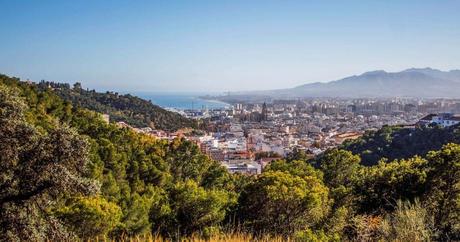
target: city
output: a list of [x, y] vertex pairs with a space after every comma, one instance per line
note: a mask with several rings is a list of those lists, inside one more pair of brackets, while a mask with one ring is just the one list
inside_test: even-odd
[[[424, 120], [425, 116], [444, 113], [449, 114], [460, 113], [460, 100], [454, 99], [413, 99], [409, 98], [377, 99], [324, 99], [274, 100], [270, 103], [233, 103], [232, 108], [208, 110], [204, 108], [200, 110], [185, 110], [179, 112], [186, 117], [201, 120], [205, 123], [205, 132], [193, 133], [186, 130], [170, 133], [149, 128], [135, 129], [139, 132], [147, 133], [161, 139], [171, 139], [181, 136], [197, 143], [203, 153], [215, 160], [219, 161], [232, 173], [260, 174], [265, 166], [274, 160], [284, 157], [293, 152], [303, 152], [309, 156], [314, 157], [329, 149], [340, 146], [344, 141], [359, 138], [367, 131], [377, 130], [386, 125], [413, 128], [417, 125], [428, 124], [433, 122]], [[126, 128], [127, 124], [119, 123]]]
[[0, 242], [50, 241], [223, 242], [380, 242], [460, 241], [460, 1], [413, 0], [399, 1], [278, 1], [274, 0], [228, 1], [100, 1], [2, 1], [0, 54]]

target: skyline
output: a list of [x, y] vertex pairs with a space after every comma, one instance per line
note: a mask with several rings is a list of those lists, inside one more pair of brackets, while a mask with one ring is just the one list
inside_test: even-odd
[[70, 83], [81, 81], [83, 86], [100, 90], [147, 91], [200, 91], [219, 92], [287, 88], [313, 82], [331, 81], [373, 70], [398, 71], [413, 67], [421, 68], [428, 67], [444, 70], [458, 69], [460, 65], [460, 49], [456, 46], [460, 41], [459, 16], [456, 12], [460, 5], [458, 1], [407, 1], [403, 3], [396, 1], [374, 2], [356, 1], [319, 3], [262, 1], [247, 3], [243, 1], [215, 2], [210, 1], [161, 3], [113, 1], [108, 5], [101, 1], [61, 2], [57, 1], [41, 1], [28, 4], [14, 2], [0, 3], [5, 21], [0, 21], [0, 27], [4, 34], [1, 41], [0, 73], [36, 81], [43, 79]]

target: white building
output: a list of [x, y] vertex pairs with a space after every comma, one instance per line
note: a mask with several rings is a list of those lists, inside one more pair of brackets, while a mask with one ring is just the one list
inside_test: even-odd
[[418, 124], [423, 125], [428, 125], [432, 124], [439, 125], [443, 127], [447, 127], [458, 124], [460, 123], [460, 117], [459, 115], [455, 115], [451, 113], [442, 113], [440, 114], [430, 114], [421, 119], [418, 123]]
[[223, 166], [225, 166], [229, 172], [230, 173], [235, 174], [233, 173], [238, 173], [252, 175], [260, 174], [262, 169], [261, 165], [257, 163], [253, 162], [249, 163], [241, 163], [237, 164], [229, 163], [223, 163]]

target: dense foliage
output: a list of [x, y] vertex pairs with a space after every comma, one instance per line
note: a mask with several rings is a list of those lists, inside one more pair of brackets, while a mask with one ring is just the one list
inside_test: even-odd
[[[237, 230], [255, 236], [279, 236], [300, 241], [393, 241], [460, 240], [460, 145], [448, 142], [456, 142], [457, 128], [441, 129], [436, 127], [425, 129], [407, 130], [387, 128], [368, 135], [363, 140], [347, 145], [358, 151], [372, 150], [381, 152], [374, 159], [389, 158], [380, 162], [369, 159], [365, 152], [352, 152], [341, 149], [330, 150], [316, 160], [309, 160], [306, 154], [298, 153], [272, 162], [260, 176], [231, 175], [217, 162], [200, 153], [196, 145], [181, 138], [170, 141], [161, 140], [104, 122], [100, 114], [73, 104], [56, 94], [56, 89], [38, 87], [4, 76], [0, 76], [0, 241], [85, 240], [105, 236], [116, 239], [125, 236], [156, 234], [172, 239], [187, 236], [198, 236], [206, 238], [223, 231], [230, 232]], [[396, 142], [405, 131], [413, 134], [405, 136], [437, 137], [435, 141], [398, 147]], [[389, 147], [395, 147], [394, 154]]]
[[[44, 217], [52, 219], [54, 228], [58, 224], [63, 228], [56, 238], [75, 236], [82, 238], [100, 235], [135, 235], [160, 230], [168, 236], [179, 236], [175, 230], [177, 221], [188, 226], [191, 220], [180, 221], [181, 214], [192, 212], [194, 206], [187, 198], [194, 195], [197, 203], [217, 207], [202, 211], [197, 215], [204, 216], [209, 212], [210, 219], [192, 226], [194, 232], [203, 229], [214, 227], [225, 218], [225, 211], [236, 198], [229, 181], [231, 178], [224, 168], [201, 153], [195, 144], [178, 138], [172, 142], [157, 140], [147, 135], [139, 134], [128, 128], [121, 128], [103, 121], [100, 114], [77, 107], [57, 96], [52, 89], [43, 89], [3, 75], [0, 80], [1, 90], [1, 151], [2, 167], [0, 177], [2, 216], [3, 234], [22, 240], [28, 235], [35, 239], [51, 238], [52, 225], [46, 225]], [[41, 208], [36, 208], [36, 218], [23, 213], [37, 205], [36, 199], [40, 199]], [[22, 227], [14, 224], [16, 220], [33, 231], [14, 231]], [[154, 229], [151, 224], [157, 224], [162, 221], [172, 222]], [[152, 221], [156, 214], [162, 214], [161, 220]], [[29, 206], [22, 201], [32, 199]]]
[[383, 158], [390, 160], [408, 158], [417, 155], [425, 156], [430, 151], [439, 149], [444, 145], [448, 143], [460, 143], [460, 125], [443, 128], [438, 126], [424, 127], [417, 127], [412, 129], [395, 126], [386, 126], [376, 131], [369, 131], [361, 138], [356, 140], [345, 142], [342, 148], [350, 151], [361, 156], [363, 165], [375, 165]]
[[[293, 167], [297, 171], [292, 174], [289, 170], [273, 168], [258, 177], [250, 184], [246, 187], [241, 195], [239, 203], [240, 207], [239, 216], [243, 225], [250, 227], [252, 232], [259, 233], [270, 233], [270, 232], [287, 235], [307, 229], [318, 223], [327, 213], [329, 205], [328, 194], [328, 189], [316, 175]], [[295, 166], [295, 164], [286, 164], [289, 166]]]
[[170, 131], [174, 131], [181, 128], [192, 127], [197, 127], [197, 122], [184, 117], [179, 114], [165, 110], [156, 105], [151, 102], [129, 94], [124, 95], [116, 93], [110, 92], [101, 93], [94, 90], [88, 90], [82, 89], [81, 84], [77, 83], [72, 87], [68, 84], [41, 81], [37, 86], [39, 90], [51, 89], [59, 96], [66, 101], [70, 102], [75, 106], [86, 108], [100, 113], [109, 114], [111, 119], [117, 122], [122, 121], [139, 128], [148, 127]]
[[87, 159], [87, 141], [72, 130], [64, 126], [57, 125], [44, 134], [25, 121], [25, 110], [26, 106], [21, 99], [16, 96], [13, 90], [7, 89], [3, 84], [0, 88], [0, 198], [0, 234], [11, 240], [26, 240], [30, 238], [43, 240], [47, 238], [53, 239], [70, 237], [62, 223], [51, 216], [47, 208], [54, 205], [64, 193], [89, 195], [97, 192], [97, 186], [83, 177], [84, 169]]

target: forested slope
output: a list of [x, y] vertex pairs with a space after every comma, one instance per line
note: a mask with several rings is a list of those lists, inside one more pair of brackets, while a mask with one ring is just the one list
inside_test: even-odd
[[[234, 202], [235, 198], [232, 187], [228, 187], [230, 176], [221, 165], [201, 154], [197, 146], [187, 141], [178, 139], [170, 143], [136, 133], [129, 129], [120, 129], [116, 125], [105, 123], [100, 114], [74, 106], [68, 101], [63, 100], [51, 89], [44, 89], [21, 82], [16, 79], [3, 76], [0, 78], [1, 96], [1, 148], [2, 167], [0, 179], [3, 225], [0, 234], [7, 235], [9, 239], [25, 240], [29, 238], [35, 240], [42, 240], [46, 238], [53, 240], [73, 236], [88, 238], [110, 234], [112, 236], [141, 234], [152, 231], [162, 231], [173, 236], [177, 233], [189, 233], [190, 227], [196, 230], [205, 228], [222, 220], [228, 207]], [[210, 206], [203, 206], [199, 213], [200, 217], [208, 214], [205, 222], [193, 217], [195, 203], [213, 204]], [[177, 213], [186, 213], [192, 220], [182, 221], [174, 219]], [[33, 211], [18, 217], [23, 211]], [[19, 229], [26, 223], [25, 229]], [[85, 181], [89, 185], [81, 185]], [[35, 204], [43, 204], [42, 208]], [[156, 218], [152, 223], [151, 217]]]
[[460, 125], [443, 128], [438, 126], [409, 128], [404, 128], [396, 126], [386, 126], [376, 131], [370, 131], [364, 134], [364, 136], [356, 140], [345, 142], [342, 148], [350, 151], [361, 156], [364, 165], [375, 165], [380, 159], [385, 158], [389, 160], [408, 158], [416, 155], [425, 156], [430, 150], [437, 150], [447, 143], [460, 143]]
[[77, 83], [72, 87], [68, 84], [42, 81], [36, 85], [41, 92], [47, 89], [53, 89], [54, 93], [61, 97], [63, 100], [71, 102], [74, 106], [86, 108], [93, 111], [101, 113], [109, 114], [111, 119], [116, 122], [123, 121], [135, 127], [141, 128], [148, 127], [170, 131], [174, 131], [181, 128], [192, 127], [197, 127], [196, 121], [184, 117], [177, 113], [171, 112], [151, 103], [151, 102], [129, 94], [124, 95], [112, 92], [99, 93], [94, 90], [86, 90], [81, 87], [81, 84]]
[[[42, 89], [2, 75], [0, 81], [0, 241], [31, 241], [94, 240], [105, 236], [114, 239], [152, 234], [174, 239], [195, 237], [213, 238], [238, 232], [250, 235], [252, 239], [263, 238], [270, 240], [271, 236], [298, 241], [442, 241], [460, 240], [460, 145], [451, 143], [429, 152], [423, 157], [417, 156], [383, 162], [370, 166], [362, 165], [360, 156], [345, 150], [336, 149], [328, 151], [314, 164], [300, 155], [293, 155], [284, 160], [273, 161], [260, 176], [230, 175], [220, 164], [203, 155], [195, 144], [179, 139], [169, 142], [155, 139], [103, 121], [100, 114], [74, 105], [58, 96], [54, 89]], [[395, 155], [388, 149], [380, 155]], [[420, 136], [431, 130], [420, 130]], [[356, 150], [365, 149], [355, 145]]]

